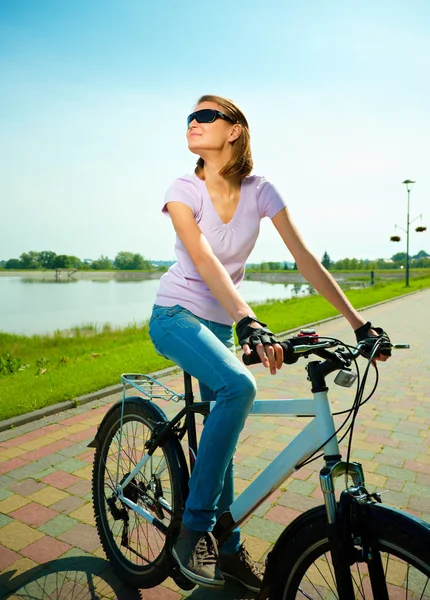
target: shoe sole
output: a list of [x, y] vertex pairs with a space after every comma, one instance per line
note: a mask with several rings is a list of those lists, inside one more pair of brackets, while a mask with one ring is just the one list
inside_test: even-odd
[[214, 580], [202, 577], [190, 571], [182, 565], [174, 548], [172, 548], [172, 554], [176, 561], [183, 575], [187, 577], [191, 581], [197, 585], [208, 588], [213, 589], [221, 589], [224, 585], [224, 580]]
[[225, 572], [223, 572], [223, 575], [238, 582], [239, 583], [249, 590], [255, 592], [259, 592], [261, 588], [261, 586], [260, 586], [257, 588], [245, 583], [240, 579], [236, 577]]

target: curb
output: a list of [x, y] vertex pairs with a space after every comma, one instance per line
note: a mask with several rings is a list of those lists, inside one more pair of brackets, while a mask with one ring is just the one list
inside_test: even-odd
[[[81, 406], [98, 399], [122, 392], [123, 388], [123, 384], [117, 384], [79, 397], [74, 399], [54, 404], [47, 407], [8, 419], [0, 422], [0, 433], [43, 418], [49, 416]], [[317, 326], [337, 319], [344, 318], [343, 315], [335, 315], [335, 316], [302, 325], [292, 329], [277, 333], [277, 336], [284, 338], [302, 329]], [[357, 309], [357, 313], [376, 307], [422, 292], [423, 290], [416, 290], [412, 292]], [[166, 377], [179, 371], [180, 367], [174, 366], [149, 374], [155, 379]], [[240, 346], [236, 346], [236, 352], [240, 351]]]

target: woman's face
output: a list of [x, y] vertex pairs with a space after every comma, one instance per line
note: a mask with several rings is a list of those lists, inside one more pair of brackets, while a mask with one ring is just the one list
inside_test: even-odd
[[[221, 118], [217, 118], [213, 123], [199, 123], [194, 119], [190, 124], [186, 134], [189, 148], [190, 151], [201, 156], [207, 151], [217, 151], [221, 152], [230, 146], [232, 141], [238, 137], [234, 130], [239, 127]], [[223, 108], [215, 103], [206, 101], [197, 105], [193, 112], [196, 112], [203, 109], [213, 109], [224, 113]]]

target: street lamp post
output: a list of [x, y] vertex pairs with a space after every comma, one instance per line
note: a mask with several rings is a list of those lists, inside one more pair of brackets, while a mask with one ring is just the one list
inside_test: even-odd
[[[422, 220], [422, 215], [420, 215], [414, 219], [410, 220], [410, 193], [412, 186], [416, 181], [407, 179], [401, 183], [406, 185], [408, 197], [407, 198], [407, 226], [405, 231], [401, 226], [395, 225], [396, 230], [398, 228], [402, 230], [406, 233], [407, 245], [406, 245], [405, 278], [405, 283], [406, 287], [409, 287], [409, 236], [410, 226], [416, 219], [421, 218]], [[397, 234], [390, 237], [391, 242], [401, 242], [401, 237]], [[421, 225], [421, 226], [416, 227], [415, 231], [420, 233], [426, 231], [426, 227]]]
[[402, 182], [402, 183], [406, 185], [407, 193], [407, 223], [406, 236], [407, 240], [406, 253], [406, 287], [409, 287], [409, 238], [410, 216], [410, 193], [412, 186], [416, 181], [408, 179]]

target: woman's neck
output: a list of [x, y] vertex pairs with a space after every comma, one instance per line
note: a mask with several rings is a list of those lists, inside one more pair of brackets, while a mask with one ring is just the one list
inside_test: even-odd
[[218, 191], [223, 194], [228, 194], [240, 187], [240, 178], [227, 178], [219, 174], [220, 169], [221, 170], [225, 163], [217, 164], [211, 161], [207, 163], [205, 160], [203, 172], [203, 176], [207, 187]]

